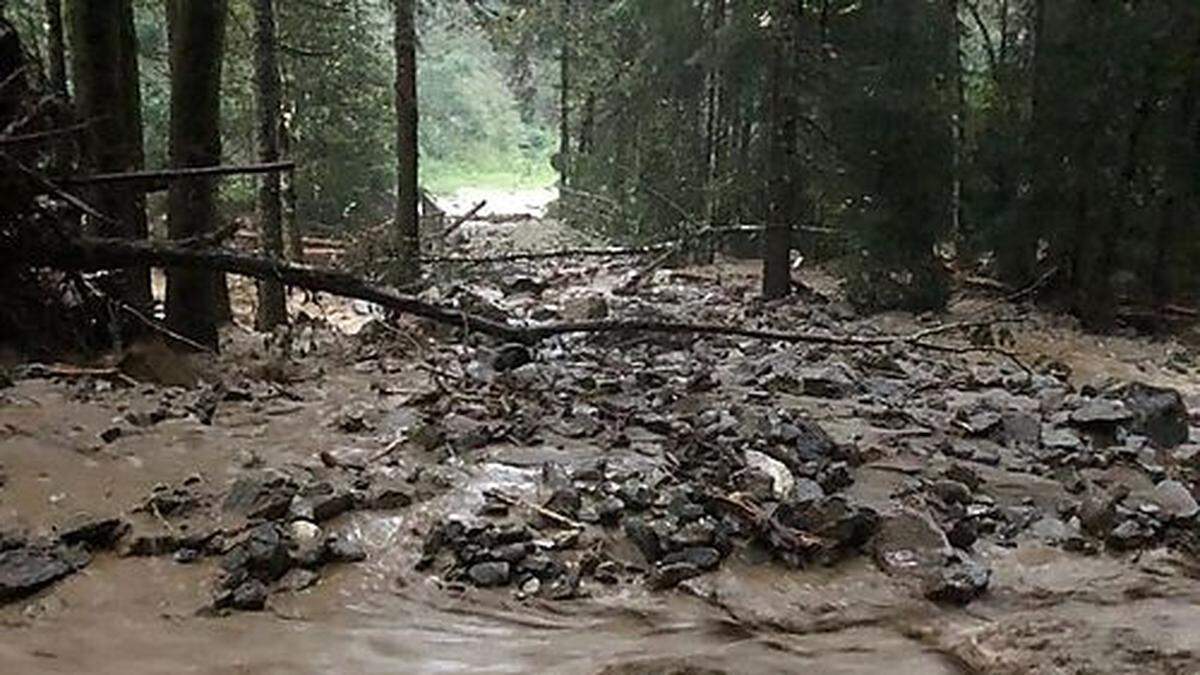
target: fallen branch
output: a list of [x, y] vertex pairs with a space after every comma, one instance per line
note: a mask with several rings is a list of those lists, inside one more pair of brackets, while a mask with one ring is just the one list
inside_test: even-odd
[[663, 249], [665, 245], [660, 244], [651, 246], [624, 248], [591, 248], [569, 249], [546, 252], [530, 253], [520, 253], [481, 257], [457, 256], [428, 257], [422, 259], [422, 263], [433, 264], [485, 264], [542, 260], [562, 258], [613, 257], [637, 256], [655, 252]]
[[964, 345], [951, 345], [929, 342], [930, 337], [950, 332], [995, 325], [1006, 320], [966, 321], [926, 328], [910, 334], [868, 336], [805, 332], [785, 332], [712, 324], [642, 320], [607, 320], [520, 326], [504, 321], [488, 319], [458, 310], [428, 303], [389, 287], [375, 284], [346, 273], [294, 264], [222, 250], [199, 250], [178, 245], [116, 239], [78, 238], [66, 242], [58, 247], [38, 247], [43, 257], [30, 262], [53, 268], [82, 271], [95, 271], [133, 267], [188, 267], [243, 275], [266, 280], [277, 280], [286, 285], [372, 302], [385, 308], [512, 342], [533, 345], [554, 336], [585, 333], [623, 333], [636, 332], [737, 337], [778, 342], [817, 344], [842, 347], [872, 347], [896, 344], [945, 353], [965, 354], [974, 352], [998, 354], [1017, 360], [1016, 354], [995, 347]]
[[118, 183], [144, 183], [147, 193], [166, 189], [170, 181], [196, 178], [238, 175], [249, 175], [284, 172], [294, 170], [296, 162], [290, 161], [248, 165], [227, 165], [103, 174], [63, 178], [61, 184], [74, 186], [87, 185], [104, 185]]
[[487, 204], [487, 200], [482, 200], [465, 214], [459, 217], [446, 228], [443, 233], [443, 238], [447, 238], [454, 233], [457, 229], [477, 215], [479, 211], [483, 209]]
[[509, 506], [528, 509], [565, 528], [582, 530], [587, 529], [585, 525], [560, 513], [525, 500], [509, 496], [497, 490], [486, 490], [483, 495]]

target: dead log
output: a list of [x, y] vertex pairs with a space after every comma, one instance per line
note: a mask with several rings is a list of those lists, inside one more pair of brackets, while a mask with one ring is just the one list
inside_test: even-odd
[[142, 184], [146, 192], [154, 192], [166, 190], [171, 181], [194, 178], [239, 175], [254, 175], [266, 173], [276, 173], [294, 170], [296, 165], [292, 160], [262, 164], [206, 166], [165, 170], [141, 171], [101, 174], [63, 178], [59, 184], [70, 186], [93, 185], [105, 185], [121, 183]]
[[702, 336], [720, 336], [790, 343], [819, 344], [847, 348], [861, 348], [901, 344], [916, 348], [951, 354], [989, 353], [1006, 356], [1025, 368], [1014, 353], [996, 347], [930, 342], [931, 338], [953, 332], [970, 330], [1018, 320], [991, 319], [943, 324], [904, 335], [849, 335], [819, 332], [786, 332], [712, 324], [640, 320], [612, 320], [557, 323], [521, 326], [510, 322], [488, 319], [457, 310], [428, 303], [389, 287], [373, 283], [343, 272], [300, 265], [218, 249], [198, 249], [180, 245], [118, 239], [77, 238], [34, 249], [45, 253], [29, 261], [33, 264], [57, 269], [86, 272], [136, 267], [190, 267], [236, 274], [262, 279], [277, 279], [283, 284], [374, 303], [391, 310], [472, 331], [510, 342], [532, 345], [555, 336], [588, 333], [651, 333]]

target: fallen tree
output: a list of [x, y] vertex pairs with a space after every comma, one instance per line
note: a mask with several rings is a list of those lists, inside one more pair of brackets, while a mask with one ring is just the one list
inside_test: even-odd
[[713, 324], [644, 320], [609, 320], [521, 325], [508, 321], [498, 321], [426, 302], [387, 286], [376, 284], [347, 273], [294, 264], [213, 248], [199, 249], [191, 241], [183, 244], [80, 237], [55, 242], [53, 246], [36, 247], [45, 254], [30, 261], [34, 265], [80, 272], [92, 272], [143, 266], [162, 267], [190, 267], [279, 281], [283, 284], [370, 302], [390, 310], [461, 328], [509, 342], [532, 345], [554, 336], [585, 333], [631, 333], [636, 332], [738, 337], [749, 339], [846, 347], [866, 347], [902, 344], [912, 347], [950, 353], [991, 352], [1015, 358], [1011, 353], [995, 347], [972, 345], [952, 345], [929, 341], [932, 337], [956, 331], [976, 329], [1004, 322], [996, 319], [945, 324], [904, 335], [847, 335], [817, 332], [786, 332]]

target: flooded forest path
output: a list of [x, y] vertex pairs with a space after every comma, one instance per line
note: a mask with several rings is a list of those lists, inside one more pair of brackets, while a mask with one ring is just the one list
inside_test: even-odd
[[[851, 349], [712, 336], [621, 334], [557, 337], [529, 350], [382, 313], [363, 303], [292, 293], [293, 328], [269, 337], [230, 327], [220, 357], [180, 359], [151, 343], [89, 368], [19, 363], [0, 397], [0, 665], [9, 673], [790, 673], [1185, 673], [1200, 668], [1200, 505], [1200, 365], [1185, 340], [1085, 336], [1068, 321], [968, 293], [944, 316], [859, 316], [821, 270], [802, 270], [803, 294], [779, 304], [758, 300], [757, 262], [732, 260], [658, 272], [635, 294], [617, 293], [641, 259], [564, 258], [449, 268], [423, 296], [483, 316], [517, 316], [529, 322], [618, 318], [693, 321], [855, 335], [901, 334], [982, 316], [1015, 321], [993, 336], [1017, 361], [992, 350], [952, 353], [889, 345]], [[477, 200], [531, 207], [525, 217], [467, 221], [450, 244], [454, 255], [483, 256], [604, 244], [546, 218], [534, 196], [463, 195], [449, 210], [464, 214]], [[235, 283], [235, 308], [244, 327], [253, 286]], [[949, 334], [947, 345], [981, 338]]]

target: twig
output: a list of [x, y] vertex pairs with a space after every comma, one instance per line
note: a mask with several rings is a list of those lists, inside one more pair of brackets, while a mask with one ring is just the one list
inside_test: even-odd
[[586, 529], [586, 525], [557, 512], [522, 499], [507, 495], [497, 490], [485, 490], [484, 495], [507, 505], [528, 509], [567, 528], [581, 530]]
[[486, 206], [487, 200], [482, 200], [466, 213], [458, 218], [447, 227], [443, 233], [443, 238], [447, 238], [457, 230], [457, 229], [470, 220], [481, 210]]

